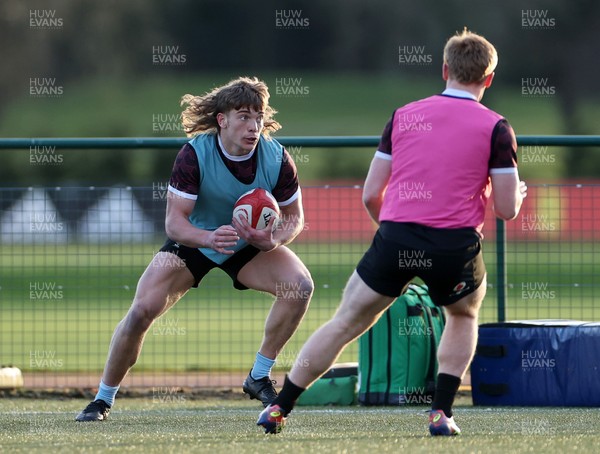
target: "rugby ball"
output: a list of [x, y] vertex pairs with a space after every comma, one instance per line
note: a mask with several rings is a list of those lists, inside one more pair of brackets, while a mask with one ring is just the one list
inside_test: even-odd
[[273, 217], [277, 218], [280, 212], [277, 202], [271, 193], [261, 188], [255, 188], [243, 194], [235, 203], [233, 213], [233, 217], [239, 219], [242, 217], [246, 218], [252, 227], [256, 229], [264, 229]]

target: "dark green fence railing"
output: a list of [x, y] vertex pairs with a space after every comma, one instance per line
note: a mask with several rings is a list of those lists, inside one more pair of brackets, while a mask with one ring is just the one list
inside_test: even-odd
[[[187, 142], [189, 138], [127, 138], [0, 138], [0, 149], [27, 149], [31, 147], [55, 147], [62, 150], [69, 149], [122, 149], [159, 148], [178, 148]], [[354, 148], [363, 147], [376, 147], [379, 142], [380, 136], [290, 136], [276, 138], [283, 146], [298, 146], [331, 148], [350, 147]], [[504, 221], [497, 219], [496, 224], [497, 233], [496, 237], [497, 291], [497, 301], [498, 321], [506, 321], [506, 288], [507, 284], [506, 269], [506, 231]], [[600, 135], [581, 136], [571, 135], [519, 135], [517, 141], [519, 146], [556, 146], [579, 147], [600, 147]]]
[[[34, 146], [51, 146], [63, 149], [89, 149], [140, 148], [167, 148], [180, 147], [190, 139], [186, 138], [156, 138], [148, 137], [146, 138], [0, 138], [0, 149], [9, 149], [28, 148]], [[289, 136], [287, 137], [277, 137], [277, 140], [285, 146], [326, 147], [330, 148], [349, 147], [373, 147], [378, 145], [380, 136]], [[518, 144], [522, 146], [534, 145], [543, 146], [600, 146], [600, 136], [579, 136], [557, 135], [552, 136], [540, 135], [525, 135], [517, 137]]]

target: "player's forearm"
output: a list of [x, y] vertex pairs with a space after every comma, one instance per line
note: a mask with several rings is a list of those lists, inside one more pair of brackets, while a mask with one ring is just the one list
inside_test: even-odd
[[167, 219], [165, 225], [166, 235], [172, 240], [183, 245], [194, 248], [209, 247], [209, 236], [211, 232], [206, 230], [203, 230], [193, 226], [187, 219]]
[[273, 239], [280, 245], [285, 245], [291, 243], [299, 234], [304, 228], [304, 216], [299, 216], [289, 217], [284, 215], [280, 219], [273, 233]]
[[493, 186], [494, 203], [493, 208], [495, 215], [500, 218], [507, 221], [516, 218], [520, 210], [525, 197], [527, 196], [527, 187], [525, 182], [517, 180], [511, 184], [502, 186], [502, 181], [498, 182], [498, 178], [496, 176], [496, 187]]
[[374, 198], [372, 199], [368, 199], [364, 200], [364, 206], [368, 214], [373, 221], [379, 226], [379, 217], [381, 209], [382, 203], [382, 198]]
[[386, 192], [391, 173], [391, 161], [387, 159], [383, 159], [378, 157], [374, 157], [371, 163], [367, 177], [364, 184], [362, 198], [363, 204], [368, 214], [375, 223], [379, 226], [379, 218], [384, 196]]

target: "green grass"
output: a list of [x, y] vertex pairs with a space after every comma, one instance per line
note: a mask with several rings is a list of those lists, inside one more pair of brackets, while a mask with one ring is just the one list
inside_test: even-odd
[[[5, 246], [0, 257], [0, 357], [3, 364], [13, 364], [28, 372], [100, 371], [103, 365], [112, 332], [131, 304], [137, 281], [156, 249], [156, 245], [114, 246], [87, 246], [74, 244], [66, 246]], [[252, 291], [240, 292], [232, 289], [230, 279], [223, 273], [215, 271], [207, 276], [199, 289], [191, 291], [149, 331], [140, 360], [136, 366], [136, 371], [151, 370], [189, 371], [194, 370], [242, 370], [248, 367], [261, 341], [264, 321], [273, 299], [270, 295]], [[600, 316], [600, 309], [596, 303], [594, 245], [549, 243], [543, 248], [538, 242], [509, 247], [507, 319], [562, 318], [597, 320]], [[316, 288], [311, 306], [299, 330], [281, 354], [278, 368], [287, 371], [307, 337], [319, 326], [330, 318], [338, 305], [343, 287], [367, 245], [363, 244], [310, 244], [296, 243], [293, 247], [312, 272]], [[497, 321], [494, 243], [487, 241], [485, 252], [490, 287], [480, 315], [480, 323]], [[56, 294], [47, 294], [48, 298], [31, 298], [31, 284], [54, 286]], [[524, 296], [523, 285], [547, 285], [547, 291]], [[357, 361], [357, 345], [353, 344], [345, 352], [340, 361]], [[53, 355], [54, 362], [44, 360], [38, 355]]]
[[[16, 365], [24, 370], [96, 371], [102, 368], [113, 329], [129, 308], [137, 281], [156, 249], [156, 245], [118, 246], [86, 246], [77, 244], [65, 246], [15, 247], [11, 254], [5, 249], [0, 258], [0, 281], [3, 303], [0, 307], [0, 344], [2, 363]], [[233, 289], [228, 276], [217, 270], [207, 276], [199, 289], [192, 291], [149, 330], [140, 360], [135, 370], [236, 370], [246, 367], [258, 348], [263, 334], [264, 321], [273, 301], [273, 296], [253, 291], [239, 292]], [[298, 245], [297, 252], [312, 271], [317, 289], [309, 311], [298, 332], [282, 353], [284, 360], [279, 366], [288, 369], [304, 341], [317, 327], [330, 318], [338, 303], [342, 288], [367, 245], [332, 244], [325, 246]], [[53, 287], [52, 293], [31, 294], [31, 285]], [[357, 348], [350, 348], [344, 355], [345, 361], [356, 361]], [[40, 360], [37, 353], [54, 355], [60, 363]]]
[[226, 452], [246, 453], [283, 452], [303, 453], [424, 452], [440, 451], [453, 452], [512, 453], [529, 452], [598, 452], [600, 445], [597, 426], [593, 423], [598, 417], [598, 409], [568, 408], [491, 408], [471, 407], [467, 399], [455, 408], [456, 420], [464, 433], [458, 437], [446, 438], [430, 437], [427, 431], [425, 407], [366, 408], [362, 407], [298, 407], [290, 417], [284, 432], [278, 435], [264, 435], [255, 424], [260, 409], [254, 403], [237, 400], [190, 400], [184, 395], [176, 395], [171, 402], [158, 402], [152, 397], [137, 399], [120, 399], [107, 421], [102, 423], [76, 423], [73, 418], [89, 401], [81, 399], [60, 400], [36, 399], [0, 399], [0, 450], [4, 452], [145, 452], [149, 453]]
[[[60, 98], [39, 99], [23, 96], [7, 106], [0, 129], [0, 134], [5, 137], [22, 135], [83, 136], [150, 136], [158, 134], [152, 128], [152, 113], [180, 113], [179, 100], [184, 93], [202, 94], [238, 75], [234, 73], [204, 73], [198, 74], [149, 75], [141, 79], [130, 80], [116, 78], [112, 80], [87, 78], [77, 82], [70, 82]], [[280, 133], [287, 135], [373, 135], [380, 134], [393, 109], [408, 102], [443, 91], [445, 84], [440, 77], [409, 76], [396, 73], [383, 74], [337, 73], [294, 71], [298, 74], [263, 73], [256, 74], [269, 84], [271, 95], [270, 104], [279, 111], [277, 117], [284, 127]], [[563, 134], [556, 98], [522, 98], [519, 87], [503, 86], [499, 80], [484, 98], [484, 103], [507, 117], [520, 134]], [[294, 97], [278, 94], [276, 80], [283, 77], [302, 77], [302, 87], [308, 88], [306, 95]], [[590, 101], [581, 106], [591, 118], [599, 116], [598, 106]], [[49, 114], [55, 115], [52, 124], [47, 121]], [[91, 105], [95, 108], [86, 110], [81, 107]], [[25, 125], [21, 119], [26, 116], [29, 120]]]
[[[24, 96], [3, 108], [0, 137], [133, 137], [142, 136], [159, 137], [166, 134], [154, 131], [153, 115], [176, 115], [180, 113], [179, 100], [184, 93], [201, 94], [237, 76], [233, 73], [214, 73], [149, 76], [140, 80], [92, 78], [66, 84], [63, 97], [42, 99]], [[267, 82], [271, 90], [271, 104], [279, 111], [277, 118], [283, 126], [278, 136], [349, 135], [380, 135], [393, 110], [401, 105], [444, 90], [444, 82], [438, 77], [411, 77], [399, 74], [335, 74], [295, 71], [291, 74], [269, 73], [256, 74]], [[91, 152], [87, 150], [58, 150], [65, 153], [63, 165], [59, 168], [69, 181], [102, 183], [99, 177], [105, 178], [104, 182], [130, 184], [165, 180], [177, 150], [140, 150]], [[518, 135], [565, 133], [557, 98], [523, 99], [519, 87], [503, 86], [499, 79], [484, 99], [485, 104], [508, 118]], [[297, 164], [303, 182], [334, 178], [365, 178], [373, 149], [317, 149], [302, 149]], [[42, 181], [50, 182], [53, 169], [28, 166], [28, 150], [4, 152], [5, 181], [13, 181], [16, 174], [24, 181], [30, 182], [32, 173]], [[557, 157], [553, 165], [545, 166], [524, 163], [521, 167], [521, 174], [526, 180], [539, 179], [547, 181], [561, 177], [564, 170], [565, 148], [553, 148], [548, 152]], [[288, 97], [277, 94], [277, 79], [286, 77], [302, 78], [302, 85], [308, 89], [306, 96]], [[590, 100], [581, 104], [580, 111], [586, 113], [585, 118], [596, 119], [600, 117], [599, 107]], [[123, 174], [105, 164], [117, 159], [129, 170]], [[122, 178], [127, 174], [126, 181], [112, 181], [114, 171]], [[180, 131], [166, 135], [183, 136]], [[585, 133], [594, 132], [590, 125]]]

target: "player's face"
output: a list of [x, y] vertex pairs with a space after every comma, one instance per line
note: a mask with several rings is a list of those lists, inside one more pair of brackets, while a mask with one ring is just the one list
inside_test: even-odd
[[219, 113], [217, 119], [221, 128], [220, 135], [227, 152], [234, 155], [242, 155], [250, 153], [256, 146], [264, 126], [264, 112], [244, 107], [238, 110], [234, 109], [225, 114]]

